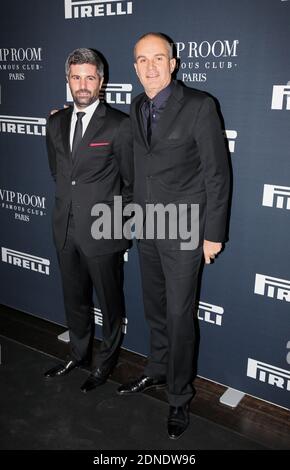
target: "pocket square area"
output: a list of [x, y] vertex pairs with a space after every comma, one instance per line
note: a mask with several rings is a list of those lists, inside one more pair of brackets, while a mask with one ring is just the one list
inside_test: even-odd
[[108, 142], [92, 142], [88, 145], [91, 147], [96, 147], [107, 146], [111, 144]]

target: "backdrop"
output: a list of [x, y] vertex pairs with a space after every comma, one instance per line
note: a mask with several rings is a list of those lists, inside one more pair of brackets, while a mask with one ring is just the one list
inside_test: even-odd
[[[133, 66], [133, 46], [139, 36], [147, 31], [162, 31], [174, 39], [180, 60], [178, 78], [188, 86], [208, 91], [220, 101], [231, 157], [233, 177], [233, 192], [229, 243], [217, 262], [204, 268], [198, 315], [200, 328], [199, 375], [290, 409], [290, 288], [289, 255], [290, 173], [289, 155], [290, 75], [289, 69], [290, 19], [290, 0], [178, 0], [136, 0], [128, 1], [106, 0], [52, 0], [48, 2], [13, 0], [1, 4], [0, 96], [1, 172], [0, 176], [1, 272], [0, 302], [7, 305], [63, 325], [65, 321], [59, 274], [52, 238], [50, 217], [54, 196], [54, 186], [49, 173], [45, 145], [45, 123], [50, 110], [69, 101], [64, 74], [64, 62], [69, 52], [78, 47], [91, 47], [101, 51], [110, 65], [106, 97], [108, 103], [127, 113], [132, 97], [141, 91]], [[134, 248], [128, 255], [126, 266], [126, 288], [127, 319], [124, 347], [146, 355], [148, 351], [148, 332], [143, 316], [138, 260]], [[95, 309], [96, 324], [101, 325], [101, 311]]]

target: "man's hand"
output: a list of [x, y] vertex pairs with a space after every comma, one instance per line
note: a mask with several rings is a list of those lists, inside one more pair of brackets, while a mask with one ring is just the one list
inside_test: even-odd
[[222, 243], [218, 242], [213, 242], [206, 240], [204, 240], [203, 247], [203, 249], [205, 261], [206, 264], [210, 264], [211, 262], [220, 251], [221, 251], [222, 247]]
[[[50, 111], [50, 115], [52, 115], [59, 111], [59, 109], [54, 109]], [[66, 105], [63, 105], [63, 108], [67, 108], [70, 106]]]

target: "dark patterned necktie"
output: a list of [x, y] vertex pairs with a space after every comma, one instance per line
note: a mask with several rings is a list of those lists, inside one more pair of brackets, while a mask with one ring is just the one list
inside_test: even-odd
[[72, 159], [74, 160], [77, 149], [82, 139], [82, 133], [83, 129], [82, 124], [82, 120], [83, 116], [87, 113], [83, 112], [78, 112], [76, 113], [77, 117], [77, 121], [75, 127], [72, 145]]

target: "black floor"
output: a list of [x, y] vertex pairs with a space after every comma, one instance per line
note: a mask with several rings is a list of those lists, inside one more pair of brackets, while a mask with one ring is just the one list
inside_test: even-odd
[[224, 427], [192, 414], [189, 428], [179, 440], [173, 441], [167, 437], [166, 426], [168, 407], [166, 403], [148, 395], [142, 394], [129, 397], [121, 397], [116, 394], [118, 384], [112, 381], [85, 395], [80, 390], [80, 386], [87, 377], [87, 371], [77, 369], [66, 377], [55, 379], [44, 379], [43, 372], [56, 363], [56, 359], [0, 335], [2, 363], [0, 367], [1, 386], [0, 395], [1, 412], [0, 421], [0, 450], [96, 450], [178, 450], [255, 450], [262, 450], [266, 448]]

